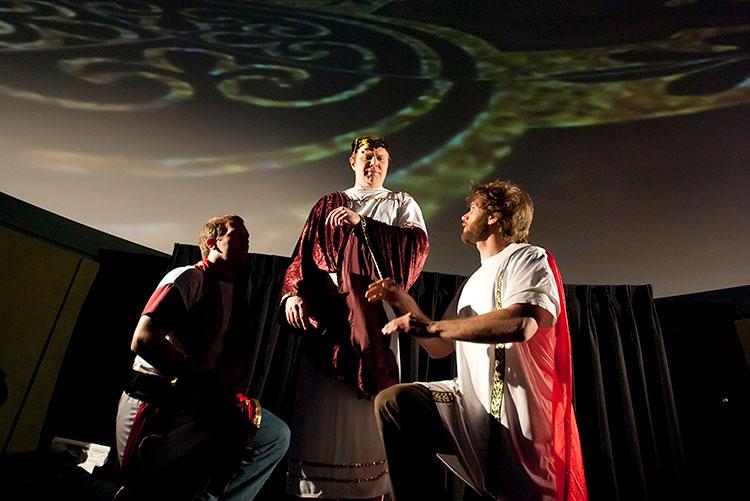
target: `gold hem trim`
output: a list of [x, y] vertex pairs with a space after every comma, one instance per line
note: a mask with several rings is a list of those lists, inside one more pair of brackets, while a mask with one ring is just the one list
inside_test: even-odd
[[289, 459], [290, 463], [300, 467], [309, 466], [307, 467], [330, 468], [345, 468], [350, 469], [372, 467], [380, 466], [386, 464], [386, 459], [382, 459], [374, 462], [356, 463], [330, 463], [311, 461], [304, 461], [297, 459]]
[[364, 477], [353, 479], [348, 479], [320, 476], [308, 476], [294, 475], [288, 472], [287, 473], [287, 477], [299, 480], [303, 480], [320, 482], [341, 483], [356, 484], [375, 481], [388, 474], [388, 470], [385, 470], [377, 475], [369, 477]]

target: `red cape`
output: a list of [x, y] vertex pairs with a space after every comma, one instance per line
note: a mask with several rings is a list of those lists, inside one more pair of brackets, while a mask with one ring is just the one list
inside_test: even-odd
[[552, 398], [552, 419], [553, 441], [558, 500], [563, 501], [583, 501], [588, 499], [580, 441], [574, 412], [572, 404], [573, 392], [572, 362], [569, 330], [563, 285], [559, 270], [552, 255], [547, 251], [548, 262], [554, 276], [560, 300], [560, 313], [554, 327], [555, 333], [555, 375]]

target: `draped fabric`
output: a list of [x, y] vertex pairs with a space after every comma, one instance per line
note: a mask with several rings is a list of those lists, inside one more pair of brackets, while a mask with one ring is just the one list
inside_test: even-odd
[[[665, 499], [681, 492], [686, 481], [682, 443], [664, 344], [654, 306], [652, 291], [649, 285], [565, 285], [573, 368], [573, 398], [584, 461], [589, 498], [593, 500]], [[284, 273], [291, 261], [285, 257], [252, 254], [250, 262], [250, 282], [248, 287], [251, 316], [248, 328], [250, 339], [247, 355], [251, 362], [249, 394], [260, 397], [263, 405], [290, 422], [296, 381], [296, 362], [301, 348], [300, 339], [277, 321], [281, 312], [279, 300]], [[410, 292], [425, 313], [433, 318], [442, 316], [465, 277], [423, 271]], [[430, 360], [411, 338], [400, 336], [403, 382], [445, 380], [455, 376], [455, 366], [450, 358]], [[200, 258], [197, 247], [176, 245], [173, 266], [193, 263]], [[259, 499], [279, 499], [283, 494], [283, 479], [273, 480]], [[452, 485], [455, 500], [471, 499], [474, 495], [448, 475], [445, 481]]]
[[547, 259], [554, 277], [560, 300], [560, 314], [554, 326], [555, 336], [555, 376], [552, 391], [552, 420], [553, 448], [555, 455], [556, 489], [558, 500], [581, 501], [588, 499], [581, 451], [581, 447], [575, 414], [572, 407], [573, 394], [570, 338], [563, 284], [559, 270], [551, 253], [547, 252]]
[[[282, 295], [298, 294], [304, 298], [310, 309], [310, 313], [319, 323], [318, 332], [304, 334], [310, 361], [323, 371], [340, 378], [355, 387], [362, 396], [369, 396], [398, 382], [398, 364], [389, 346], [390, 340], [379, 331], [387, 321], [382, 305], [368, 303], [364, 298], [368, 285], [382, 276], [392, 278], [407, 291], [416, 280], [426, 260], [428, 247], [427, 235], [420, 228], [392, 226], [363, 216], [361, 225], [336, 227], [326, 224], [326, 217], [333, 209], [345, 205], [346, 197], [343, 193], [332, 193], [321, 198], [312, 209], [304, 227], [283, 282]], [[328, 273], [335, 273], [338, 279], [338, 288], [334, 287]]]
[[590, 499], [627, 500], [680, 498], [686, 481], [682, 443], [664, 344], [650, 286], [577, 285], [566, 287], [571, 336], [575, 387], [575, 405], [582, 445]]
[[292, 260], [284, 277], [282, 294], [298, 293], [302, 295], [310, 294], [310, 299], [330, 282], [326, 274], [338, 272], [340, 261], [339, 253], [344, 250], [344, 245], [353, 231], [353, 227], [347, 225], [336, 227], [325, 224], [325, 220], [328, 214], [337, 207], [345, 206], [346, 197], [343, 193], [337, 192], [325, 196], [319, 200], [311, 210], [292, 255]]

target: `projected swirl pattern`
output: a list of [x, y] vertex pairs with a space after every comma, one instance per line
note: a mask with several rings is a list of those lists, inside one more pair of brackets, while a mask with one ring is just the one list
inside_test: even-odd
[[[30, 162], [41, 167], [126, 175], [185, 178], [260, 172], [266, 169], [299, 168], [327, 159], [343, 159], [352, 136], [375, 131], [392, 137], [433, 138], [436, 144], [416, 146], [418, 156], [391, 173], [389, 186], [413, 192], [429, 217], [447, 200], [462, 196], [468, 182], [495, 175], [516, 139], [532, 128], [571, 127], [685, 114], [750, 102], [748, 83], [748, 26], [685, 30], [664, 41], [573, 50], [506, 52], [475, 36], [453, 29], [372, 14], [389, 2], [212, 2], [209, 10], [200, 2], [135, 2], [92, 2], [77, 4], [23, 1], [0, 2], [0, 100], [6, 106], [33, 105], [39, 110], [58, 109], [62, 121], [95, 115], [94, 123], [121, 130], [136, 118], [155, 128], [170, 127], [188, 139], [197, 133], [182, 119], [188, 111], [196, 111], [209, 129], [222, 122], [254, 131], [254, 144], [224, 140], [188, 153], [165, 146], [159, 155], [135, 160], [131, 152], [137, 138], [125, 138], [120, 153], [85, 150], [62, 142], [28, 152]], [[295, 125], [295, 145], [265, 131], [271, 122]]]

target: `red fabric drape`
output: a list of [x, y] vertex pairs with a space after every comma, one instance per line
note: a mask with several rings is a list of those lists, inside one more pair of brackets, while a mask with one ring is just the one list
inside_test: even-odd
[[321, 273], [333, 273], [338, 270], [339, 254], [354, 228], [349, 226], [333, 227], [325, 225], [326, 216], [334, 209], [345, 205], [346, 197], [343, 193], [333, 193], [325, 196], [318, 201], [312, 209], [304, 226], [302, 232], [292, 255], [292, 261], [285, 275], [282, 287], [282, 295], [297, 293], [304, 296], [312, 295], [321, 285]]
[[156, 407], [146, 402], [140, 404], [133, 422], [130, 433], [128, 437], [121, 461], [120, 469], [120, 473], [123, 478], [130, 474], [132, 466], [137, 462], [137, 449], [142, 439], [146, 434], [147, 428], [147, 424], [156, 412]]
[[[383, 336], [380, 330], [387, 320], [380, 303], [368, 304], [363, 296], [370, 283], [379, 278], [364, 236], [362, 226], [333, 228], [325, 224], [326, 217], [333, 209], [345, 205], [347, 198], [343, 193], [332, 193], [321, 198], [313, 208], [304, 227], [283, 282], [282, 295], [296, 293], [303, 297], [320, 326], [318, 332], [306, 335], [306, 347], [311, 362], [320, 369], [343, 379], [354, 387], [364, 396], [369, 396], [398, 382], [398, 371], [394, 355], [389, 348], [389, 339]], [[397, 227], [367, 218], [366, 227], [370, 244], [384, 276], [392, 278], [407, 290], [415, 283], [426, 259], [429, 245], [425, 232], [418, 227]], [[337, 273], [339, 286], [335, 289], [327, 273]]]
[[584, 501], [588, 499], [580, 441], [573, 406], [572, 365], [570, 339], [564, 292], [561, 276], [553, 256], [547, 251], [547, 259], [554, 276], [560, 300], [560, 312], [555, 327], [555, 379], [553, 384], [552, 407], [553, 447], [555, 455], [555, 465], [558, 501]]

